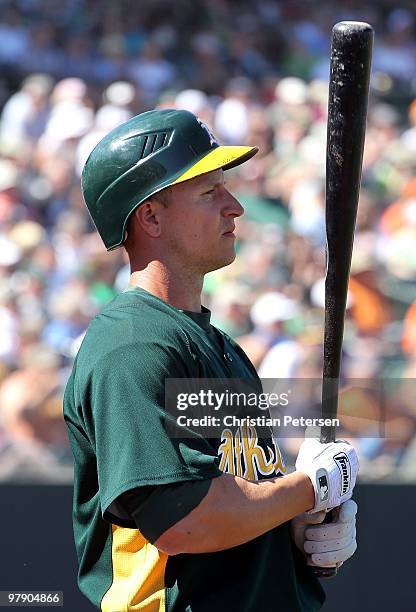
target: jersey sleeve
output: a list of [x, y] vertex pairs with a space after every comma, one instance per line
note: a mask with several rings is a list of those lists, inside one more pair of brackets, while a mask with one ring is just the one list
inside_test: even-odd
[[136, 488], [123, 493], [118, 499], [120, 505], [131, 518], [135, 525], [149, 542], [153, 543], [166, 531], [186, 516], [199, 505], [209, 491], [212, 479], [205, 480], [189, 481], [167, 485], [161, 485], [153, 487]]
[[209, 479], [223, 474], [218, 466], [219, 460], [216, 451], [205, 438], [186, 428], [181, 428], [176, 424], [174, 414], [165, 407], [165, 378], [188, 378], [197, 377], [191, 353], [173, 344], [153, 344], [145, 351], [137, 349], [137, 343], [132, 343], [107, 354], [93, 369], [88, 391], [91, 401], [87, 402], [90, 414], [86, 416], [88, 434], [95, 451], [99, 484], [101, 510], [104, 517], [106, 510], [119, 495], [132, 488]]

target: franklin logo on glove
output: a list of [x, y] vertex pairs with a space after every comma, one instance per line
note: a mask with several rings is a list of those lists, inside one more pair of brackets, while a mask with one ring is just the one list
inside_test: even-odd
[[334, 460], [337, 464], [341, 474], [341, 496], [348, 492], [350, 486], [351, 476], [351, 471], [350, 464], [348, 458], [345, 453], [340, 453], [334, 456]]

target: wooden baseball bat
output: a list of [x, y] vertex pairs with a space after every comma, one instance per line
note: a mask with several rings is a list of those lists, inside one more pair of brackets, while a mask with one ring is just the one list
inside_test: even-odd
[[[336, 24], [332, 31], [330, 79], [328, 110], [326, 169], [326, 224], [327, 246], [327, 270], [325, 284], [325, 319], [322, 399], [322, 418], [334, 420], [337, 416], [339, 381], [345, 312], [355, 224], [360, 186], [367, 112], [373, 38], [373, 29], [368, 23], [345, 21]], [[321, 443], [335, 442], [335, 426], [321, 426]], [[320, 577], [331, 577], [337, 573], [336, 568], [314, 568], [314, 573]], [[329, 513], [327, 519], [329, 523], [331, 518]]]

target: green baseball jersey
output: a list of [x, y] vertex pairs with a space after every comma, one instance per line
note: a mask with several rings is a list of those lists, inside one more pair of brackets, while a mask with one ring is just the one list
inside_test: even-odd
[[124, 492], [143, 487], [212, 479], [227, 471], [255, 481], [285, 474], [284, 463], [276, 441], [259, 436], [254, 426], [243, 432], [241, 426], [224, 428], [217, 438], [205, 438], [199, 435], [172, 436], [167, 434], [166, 423], [173, 420], [165, 405], [165, 379], [170, 378], [250, 378], [260, 383], [254, 368], [240, 347], [227, 336], [214, 330], [209, 321], [209, 310], [199, 314], [181, 312], [139, 287], [117, 296], [91, 323], [78, 354], [65, 390], [64, 413], [74, 458], [74, 496], [73, 509], [74, 533], [79, 564], [78, 583], [82, 592], [102, 611], [197, 612], [255, 611], [310, 612], [320, 609], [324, 600], [322, 589], [291, 540], [288, 522], [245, 544], [215, 553], [167, 555], [156, 548], [120, 510], [117, 501]]

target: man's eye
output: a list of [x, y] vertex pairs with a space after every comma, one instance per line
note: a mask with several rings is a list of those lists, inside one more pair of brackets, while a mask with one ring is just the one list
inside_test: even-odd
[[204, 193], [206, 194], [211, 194], [215, 193], [215, 188], [213, 188], [208, 191]]

